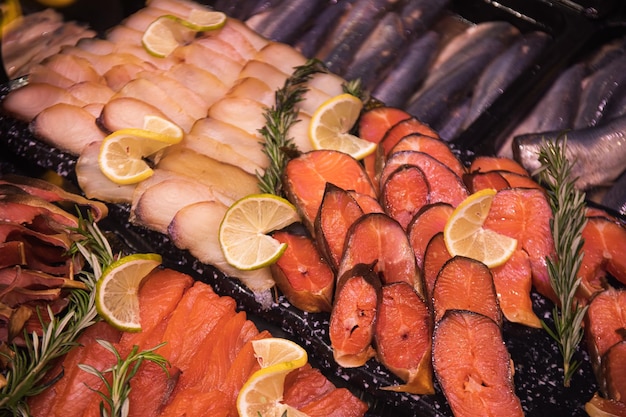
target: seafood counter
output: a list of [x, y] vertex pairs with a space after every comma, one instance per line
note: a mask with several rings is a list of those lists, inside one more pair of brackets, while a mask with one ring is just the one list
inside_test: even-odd
[[[131, 251], [162, 253], [163, 264], [209, 284], [217, 294], [230, 297], [259, 323], [304, 345], [313, 364], [337, 386], [346, 387], [370, 407], [367, 415], [453, 416], [459, 400], [444, 366], [462, 324], [490, 335], [493, 361], [487, 365], [498, 369], [497, 396], [509, 403], [506, 414], [583, 416], [597, 393], [620, 399], [620, 350], [609, 345], [581, 344], [574, 354], [580, 365], [565, 388], [560, 350], [541, 323], [553, 328], [553, 304], [558, 301], [548, 283], [545, 259], [553, 254], [547, 193], [529, 174], [538, 167], [537, 151], [541, 139], [557, 141], [565, 130], [579, 188], [600, 204], [588, 210], [583, 283], [576, 295], [585, 305], [598, 298], [586, 324], [589, 338], [609, 339], [613, 309], [626, 281], [624, 224], [626, 147], [624, 132], [626, 18], [618, 1], [590, 4], [535, 1], [473, 2], [447, 0], [357, 0], [209, 1], [204, 5], [227, 13], [226, 23], [217, 29], [198, 32], [163, 57], [147, 49], [142, 37], [154, 21], [165, 14], [183, 19], [202, 5], [186, 0], [152, 0], [138, 6], [116, 25], [100, 32], [62, 20], [54, 11], [32, 12], [33, 25], [44, 23], [67, 35], [42, 43], [17, 35], [5, 39], [7, 51], [23, 49], [29, 53], [4, 56], [9, 81], [2, 85], [0, 125], [0, 176], [12, 172], [34, 175], [53, 170], [88, 198], [107, 202], [109, 215], [101, 224]], [[290, 288], [288, 263], [244, 271], [226, 262], [217, 240], [221, 220], [233, 202], [259, 192], [258, 175], [270, 170], [273, 159], [264, 152], [264, 127], [273, 120], [265, 112], [277, 105], [294, 72], [310, 69], [303, 98], [294, 102], [296, 122], [287, 130], [297, 148], [281, 176], [284, 195], [297, 207], [302, 222], [273, 235], [295, 247], [300, 238], [308, 239], [302, 253], [315, 253], [332, 279], [314, 294]], [[498, 188], [493, 205], [503, 211], [485, 220], [497, 231], [508, 207], [521, 207], [513, 220], [518, 248], [506, 264], [490, 268], [450, 257], [443, 243], [443, 226], [459, 203], [485, 188]], [[146, 156], [152, 174], [138, 183], [116, 184], [99, 169], [101, 147], [115, 132], [144, 129], [150, 116], [179, 127], [182, 139]], [[377, 151], [359, 161], [338, 152], [313, 148], [308, 134], [318, 109], [344, 93], [353, 80], [360, 80], [365, 105], [355, 133], [379, 145]], [[462, 307], [452, 294], [445, 315], [436, 295], [455, 285], [455, 268], [472, 272], [472, 279], [487, 279], [485, 303]], [[324, 225], [326, 219], [336, 228], [334, 205], [349, 204], [354, 221], [337, 250]], [[363, 296], [360, 316], [343, 318], [359, 323], [341, 336], [341, 318], [358, 290]], [[402, 363], [397, 347], [385, 343], [394, 336], [415, 342], [410, 364]], [[393, 320], [394, 311], [415, 325], [406, 333]], [[394, 268], [408, 258], [414, 269], [394, 277]], [[616, 364], [599, 366], [599, 358], [611, 351]], [[368, 340], [356, 354], [352, 349], [363, 331]], [[497, 281], [519, 272], [525, 283]], [[416, 237], [425, 240], [415, 266]], [[285, 252], [283, 259], [309, 262]], [[430, 314], [436, 315], [437, 327], [430, 326]], [[480, 314], [458, 311], [462, 308], [480, 310]], [[599, 398], [592, 407], [606, 407]]]

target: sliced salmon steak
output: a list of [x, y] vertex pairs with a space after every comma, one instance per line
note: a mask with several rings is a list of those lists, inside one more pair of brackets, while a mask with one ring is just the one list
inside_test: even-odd
[[497, 171], [482, 172], [478, 171], [464, 174], [462, 178], [470, 193], [474, 193], [484, 189], [491, 189], [498, 190], [510, 188], [510, 185], [503, 175]]
[[476, 172], [505, 171], [516, 173], [521, 175], [530, 176], [529, 172], [520, 164], [516, 161], [510, 158], [494, 156], [477, 156], [472, 161], [468, 171], [471, 173]]
[[344, 273], [339, 279], [335, 296], [333, 309], [330, 316], [329, 335], [335, 361], [341, 366], [346, 368], [363, 366], [370, 358], [375, 357], [375, 351], [372, 345], [374, 334], [376, 314], [381, 286], [380, 280], [371, 265], [359, 264]]
[[292, 371], [286, 376], [284, 385], [283, 402], [298, 409], [299, 409], [334, 390], [335, 386], [322, 374], [320, 370], [312, 367], [308, 364]]
[[384, 160], [397, 143], [405, 137], [412, 134], [419, 134], [439, 139], [438, 133], [427, 125], [414, 117], [400, 121], [387, 130], [379, 145], [378, 154]]
[[418, 268], [423, 269], [424, 254], [428, 243], [435, 234], [443, 231], [448, 220], [454, 209], [452, 206], [446, 203], [435, 203], [424, 206], [414, 217], [406, 229], [409, 236], [409, 241], [414, 252]]
[[626, 339], [625, 328], [626, 330], [626, 290], [610, 288], [596, 294], [588, 305], [588, 309], [585, 318], [585, 334], [587, 346], [589, 352], [591, 363], [598, 381], [602, 381], [602, 359], [605, 354], [610, 348]]
[[324, 193], [323, 199], [314, 222], [315, 234], [317, 245], [321, 253], [336, 272], [342, 257], [347, 233], [351, 225], [360, 217], [365, 213], [352, 194], [343, 189], [338, 187], [331, 183], [327, 183]]
[[626, 402], [622, 402], [604, 398], [602, 397], [596, 392], [592, 398], [585, 405], [585, 410], [589, 416], [597, 417], [604, 416], [608, 416], [621, 417], [626, 416]]
[[500, 326], [488, 317], [474, 312], [459, 310], [448, 310], [435, 327], [433, 341], [433, 363], [434, 371], [452, 411], [456, 417], [475, 416], [524, 416], [521, 403], [514, 391], [512, 361], [503, 339]]
[[[151, 362], [144, 361], [141, 365], [137, 373], [130, 382], [131, 390], [129, 394], [129, 417], [157, 417], [169, 401], [180, 376], [180, 370], [176, 368], [168, 367], [166, 372], [159, 366]], [[153, 400], [146, 401], [148, 398]]]
[[596, 216], [588, 218], [582, 233], [583, 243], [583, 259], [580, 268], [580, 273], [582, 280], [577, 293], [579, 299], [583, 302], [591, 297], [595, 292], [601, 291], [607, 287], [607, 273], [622, 283], [626, 285], [626, 258], [623, 250], [626, 246], [626, 228], [616, 222], [612, 221], [605, 217]]
[[547, 267], [547, 258], [554, 259], [555, 251], [550, 222], [552, 218], [552, 211], [546, 196], [543, 192], [537, 189], [513, 188], [498, 191], [493, 199], [489, 213], [483, 225], [484, 228], [493, 230], [504, 235], [517, 239], [517, 247], [525, 251], [529, 256], [531, 266], [533, 285], [538, 292], [557, 304], [558, 300], [550, 283]]
[[399, 282], [383, 286], [376, 321], [375, 335], [377, 356], [381, 363], [406, 383], [404, 384], [383, 388], [387, 390], [423, 395], [429, 395], [435, 393], [431, 359], [432, 319], [428, 304], [415, 291], [411, 286], [403, 282]]
[[369, 213], [378, 212], [380, 213], [385, 212], [377, 199], [369, 195], [358, 193], [354, 191], [348, 190], [348, 192], [356, 201], [362, 209], [364, 213]]
[[390, 155], [380, 175], [379, 181], [381, 185], [385, 183], [390, 174], [403, 165], [411, 165], [418, 166], [424, 173], [428, 182], [430, 191], [429, 195], [430, 203], [445, 202], [450, 204], [455, 207], [463, 201], [469, 194], [467, 189], [461, 178], [445, 165], [426, 153], [415, 151], [400, 151]]
[[625, 339], [611, 347], [605, 354], [602, 360], [603, 367], [603, 376], [606, 383], [606, 390], [608, 398], [623, 402], [626, 401], [626, 339]]
[[[386, 132], [395, 124], [403, 120], [410, 119], [412, 116], [405, 111], [398, 108], [383, 106], [365, 111], [360, 117], [358, 127], [359, 138], [378, 144], [383, 138]], [[376, 152], [367, 156], [363, 160], [363, 164], [368, 175], [373, 182], [376, 177]]]
[[440, 321], [447, 310], [469, 310], [487, 316], [500, 326], [502, 325], [502, 312], [499, 306], [492, 274], [489, 268], [484, 264], [476, 260], [460, 256], [455, 256], [447, 261], [441, 269], [435, 282], [433, 293], [433, 313], [435, 322]]
[[447, 143], [438, 138], [418, 133], [414, 133], [401, 138], [396, 145], [391, 148], [388, 155], [401, 151], [409, 150], [410, 151], [417, 151], [425, 153], [431, 156], [441, 162], [448, 167], [460, 177], [466, 173], [466, 169], [458, 158], [454, 154]]
[[416, 213], [423, 207], [429, 203], [430, 189], [429, 184], [424, 173], [418, 166], [408, 165], [401, 165], [393, 172], [389, 176], [386, 181], [381, 187], [381, 200], [384, 211], [391, 217], [397, 221], [405, 230]]
[[334, 273], [330, 266], [321, 255], [315, 243], [311, 237], [297, 234], [282, 230], [273, 233], [273, 237], [280, 242], [288, 244], [286, 250], [276, 263], [271, 265], [272, 274], [278, 287], [291, 304], [304, 311], [311, 312], [330, 312], [332, 308], [332, 297], [334, 289], [335, 279]]
[[301, 155], [289, 161], [284, 171], [283, 186], [288, 199], [299, 209], [304, 223], [311, 233], [314, 234], [314, 220], [321, 204], [327, 183], [331, 183], [345, 190], [351, 190], [377, 198], [377, 192], [361, 164], [349, 155], [337, 151], [327, 150], [315, 150]]
[[362, 216], [350, 227], [346, 240], [343, 256], [337, 274], [338, 278], [359, 264], [373, 265], [374, 270], [379, 276], [382, 283], [388, 284], [394, 282], [407, 282], [421, 295], [425, 294], [422, 279], [416, 264], [414, 254], [404, 230], [399, 223], [387, 215], [380, 213], [370, 213]]
[[509, 184], [510, 188], [534, 188], [539, 190], [545, 193], [546, 191], [542, 186], [531, 177], [526, 175], [521, 174], [502, 170], [503, 171], [491, 171], [494, 172], [498, 172]]
[[318, 399], [311, 402], [299, 409], [303, 413], [310, 417], [356, 417], [363, 416], [366, 412], [368, 408], [367, 404], [359, 399], [346, 388], [337, 388]]
[[530, 295], [532, 288], [532, 274], [530, 262], [528, 255], [525, 251], [517, 249], [505, 264], [491, 269], [500, 307], [504, 316], [508, 321], [525, 325], [531, 327], [538, 328], [542, 327], [541, 321], [534, 312], [532, 300]]
[[224, 400], [224, 393], [218, 390], [214, 390], [209, 392], [205, 392], [190, 390], [185, 391], [185, 392], [175, 396], [159, 416], [164, 417], [199, 416], [224, 417], [231, 416], [230, 412], [231, 408], [228, 403]]
[[134, 333], [124, 332], [119, 343], [129, 349], [134, 345], [138, 346], [142, 349], [151, 348], [162, 341], [161, 336], [152, 339], [148, 342], [150, 338], [150, 334], [156, 327], [161, 327], [160, 334], [165, 329], [160, 326], [176, 307], [183, 295], [193, 284], [193, 280], [190, 276], [165, 267], [164, 269], [155, 269], [143, 282], [138, 294], [139, 297], [141, 332]]
[[426, 289], [428, 295], [428, 299], [431, 299], [433, 294], [434, 288], [439, 272], [446, 262], [452, 257], [447, 248], [444, 241], [443, 232], [437, 232], [430, 240], [427, 245], [424, 253], [423, 268], [423, 276]]

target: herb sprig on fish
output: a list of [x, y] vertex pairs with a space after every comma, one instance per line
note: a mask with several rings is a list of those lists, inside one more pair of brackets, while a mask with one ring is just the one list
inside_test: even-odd
[[583, 244], [582, 231], [586, 223], [585, 210], [585, 194], [574, 187], [576, 179], [571, 176], [571, 165], [566, 156], [567, 138], [553, 142], [544, 142], [539, 151], [540, 168], [537, 172], [547, 188], [553, 215], [551, 224], [556, 252], [556, 259], [547, 259], [548, 270], [551, 284], [560, 302], [560, 306], [555, 306], [553, 311], [554, 323], [554, 331], [543, 321], [543, 327], [557, 342], [563, 358], [564, 376], [564, 386], [569, 386], [572, 376], [581, 363], [573, 359], [576, 350], [584, 335], [582, 324], [587, 308], [579, 304], [574, 296], [581, 280], [578, 274], [582, 260], [582, 250]]
[[42, 382], [53, 360], [64, 355], [77, 345], [76, 340], [83, 330], [95, 323], [98, 319], [95, 304], [95, 284], [102, 271], [103, 266], [111, 262], [113, 255], [107, 240], [95, 224], [86, 222], [83, 218], [76, 231], [85, 238], [74, 243], [71, 250], [74, 253], [81, 253], [92, 268], [92, 272], [81, 271], [78, 275], [87, 285], [87, 290], [75, 289], [70, 296], [68, 310], [62, 317], [55, 316], [49, 307], [47, 311], [49, 324], [40, 316], [43, 329], [41, 338], [35, 332], [32, 336], [25, 334], [25, 348], [13, 347], [14, 354], [3, 354], [8, 364], [5, 376], [6, 381], [0, 392], [0, 415], [29, 416], [26, 398], [36, 395], [48, 387]]
[[314, 59], [310, 59], [303, 65], [295, 68], [294, 72], [285, 82], [284, 86], [275, 92], [275, 104], [264, 113], [266, 122], [265, 126], [259, 130], [265, 140], [263, 144], [263, 152], [268, 156], [270, 163], [263, 174], [257, 174], [261, 192], [281, 195], [282, 191], [281, 178], [285, 165], [291, 157], [299, 152], [292, 139], [288, 135], [289, 128], [297, 122], [298, 110], [296, 106], [302, 99], [308, 89], [306, 84], [315, 73], [328, 72], [321, 61]]

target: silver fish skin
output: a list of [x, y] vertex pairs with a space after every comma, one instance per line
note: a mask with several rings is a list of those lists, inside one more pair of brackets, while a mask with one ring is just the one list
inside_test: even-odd
[[585, 59], [586, 64], [589, 74], [593, 73], [603, 68], [617, 58], [626, 54], [626, 37], [614, 39], [604, 44], [592, 53], [592, 55]]
[[[450, 108], [454, 107], [458, 100], [470, 91], [483, 70], [491, 60], [507, 47], [519, 33], [515, 27], [507, 23], [502, 29], [497, 29], [495, 33], [489, 31], [472, 45], [469, 50], [460, 51], [445, 62], [433, 73], [427, 77], [423, 88], [418, 91], [408, 104], [407, 111], [425, 123], [434, 127]], [[490, 37], [489, 33], [495, 35]]]
[[403, 107], [407, 101], [417, 89], [428, 73], [428, 69], [436, 54], [440, 36], [436, 31], [428, 31], [410, 44], [388, 74], [377, 86], [373, 91], [372, 95], [389, 106], [396, 107]]
[[609, 208], [614, 210], [623, 216], [626, 216], [626, 173], [623, 173], [602, 197], [601, 204]]
[[329, 42], [318, 52], [317, 58], [321, 59], [332, 72], [341, 75], [366, 37], [373, 31], [378, 21], [398, 0], [357, 0], [341, 19], [339, 24], [328, 37]]
[[560, 131], [554, 132], [533, 133], [517, 136], [514, 140], [513, 152], [514, 158], [530, 172], [536, 171], [540, 166], [538, 159], [538, 152], [544, 140], [553, 142], [562, 139], [565, 133], [567, 139], [566, 156], [572, 164], [571, 175], [576, 179], [575, 186], [582, 190], [588, 190], [596, 186], [609, 184], [617, 178], [626, 168], [626, 115], [601, 125], [564, 132]]
[[298, 50], [308, 58], [314, 57], [318, 52], [321, 47], [326, 41], [329, 34], [346, 11], [356, 0], [339, 0], [335, 3], [330, 3], [324, 10], [320, 12], [311, 25], [311, 27], [298, 38], [294, 44], [294, 48]]
[[498, 156], [513, 158], [513, 138], [523, 134], [550, 131], [561, 131], [572, 128], [574, 119], [580, 100], [582, 82], [585, 72], [584, 64], [575, 64], [562, 72], [529, 113], [507, 137], [499, 148]]
[[408, 0], [402, 8], [400, 12], [406, 32], [411, 36], [419, 35], [432, 27], [433, 25], [450, 3], [450, 0]]
[[368, 91], [372, 91], [378, 82], [385, 74], [386, 70], [399, 52], [406, 41], [406, 37], [400, 16], [394, 12], [388, 12], [378, 23], [376, 27], [366, 39], [357, 52], [343, 74], [343, 77], [347, 80], [360, 79], [363, 87]]
[[230, 17], [241, 20], [245, 20], [254, 15], [258, 14], [271, 7], [275, 7], [277, 3], [281, 1], [272, 0], [274, 1], [266, 0], [258, 0], [241, 2], [237, 2], [230, 0], [216, 0], [213, 5], [214, 9], [225, 13]]
[[605, 66], [596, 72], [592, 74], [585, 80], [579, 108], [574, 123], [575, 129], [597, 125], [601, 120], [613, 97], [619, 95], [620, 91], [626, 89], [626, 54], [615, 59]]
[[473, 123], [511, 84], [516, 79], [533, 63], [544, 49], [550, 39], [546, 32], [534, 31], [523, 35], [490, 63], [481, 75], [473, 91], [471, 104], [466, 118], [462, 126], [464, 130]]
[[269, 10], [263, 19], [254, 28], [258, 33], [267, 38], [274, 41], [286, 43], [292, 43], [299, 35], [306, 22], [310, 20], [322, 6], [325, 0], [288, 0]]
[[439, 123], [432, 127], [437, 131], [442, 140], [449, 142], [456, 138], [463, 129], [463, 123], [469, 113], [471, 105], [471, 97], [466, 97], [458, 103], [449, 111]]

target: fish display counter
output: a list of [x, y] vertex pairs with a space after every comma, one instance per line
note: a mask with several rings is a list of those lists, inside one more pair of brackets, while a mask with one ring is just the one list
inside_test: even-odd
[[[623, 145], [589, 163], [606, 175], [581, 186], [590, 192], [600, 185], [616, 181], [615, 187], [592, 196], [600, 208], [608, 210], [619, 222], [626, 223], [626, 208], [624, 116], [626, 105], [626, 7], [618, 1], [466, 0], [253, 0], [230, 1], [215, 0], [201, 2], [250, 27], [263, 41], [290, 46], [277, 54], [273, 66], [290, 65], [293, 50], [300, 59], [316, 58], [343, 81], [359, 80], [372, 101], [401, 109], [432, 128], [466, 167], [478, 156], [497, 155], [513, 157], [530, 171], [536, 166], [522, 152], [537, 135], [568, 130], [571, 142], [580, 143], [581, 153], [591, 153], [589, 141], [601, 142], [609, 137]], [[329, 312], [306, 312], [294, 306], [279, 290], [268, 303], [224, 270], [177, 246], [171, 236], [132, 221], [136, 204], [126, 201], [108, 203], [110, 214], [102, 226], [131, 251], [162, 253], [164, 265], [187, 273], [211, 285], [218, 294], [234, 297], [238, 309], [247, 311], [258, 324], [304, 345], [313, 364], [338, 386], [346, 386], [370, 405], [368, 416], [398, 415], [434, 417], [454, 415], [438, 381], [434, 381], [434, 394], [413, 394], [383, 388], [402, 385], [403, 381], [375, 358], [358, 367], [339, 367], [333, 353], [329, 333]], [[71, 20], [87, 25], [76, 38], [65, 37], [65, 43], [19, 44], [25, 37], [3, 39], [5, 69], [9, 79], [1, 85], [0, 96], [4, 106], [0, 119], [0, 175], [15, 172], [36, 176], [50, 169], [76, 186], [81, 185], [76, 173], [83, 144], [68, 144], [67, 149], [54, 145], [54, 131], [31, 106], [13, 105], [7, 98], [34, 77], [42, 83], [52, 78], [38, 64], [59, 53], [69, 55], [79, 38], [90, 37], [80, 48], [109, 48], [120, 39], [133, 37], [146, 22], [138, 17], [144, 2], [119, 2], [106, 24], [90, 11], [79, 9], [80, 0], [69, 9], [59, 8]], [[585, 406], [600, 389], [587, 346], [581, 343], [574, 356], [580, 364], [568, 387], [564, 387], [560, 348], [545, 330], [503, 320], [502, 331], [504, 342], [514, 365], [513, 382], [525, 416], [586, 416]], [[532, 308], [539, 319], [553, 328], [553, 303], [535, 291], [531, 292]], [[118, 97], [122, 86], [101, 103], [89, 102], [100, 113], [86, 116], [90, 123], [115, 123], [103, 116], [108, 102]], [[189, 123], [188, 135], [202, 118], [185, 115], [179, 120]], [[35, 13], [45, 8], [36, 2], [28, 2], [23, 9]], [[266, 72], [256, 76], [269, 85], [275, 73]], [[589, 180], [593, 174], [580, 170], [580, 179]], [[86, 107], [86, 101], [67, 101], [70, 105]], [[228, 68], [245, 68], [250, 58]], [[151, 68], [162, 62], [146, 56]], [[183, 58], [197, 59], [190, 47]], [[571, 123], [556, 125], [565, 121], [564, 112], [569, 112]], [[609, 128], [601, 121], [607, 101], [606, 115]], [[249, 134], [255, 134], [257, 126], [251, 125]], [[187, 1], [167, 0], [174, 5]], [[30, 53], [15, 53], [21, 47]], [[150, 78], [156, 84], [165, 79]], [[189, 103], [197, 99], [188, 93]], [[187, 114], [195, 109], [184, 107]], [[563, 105], [570, 98], [574, 104]]]

